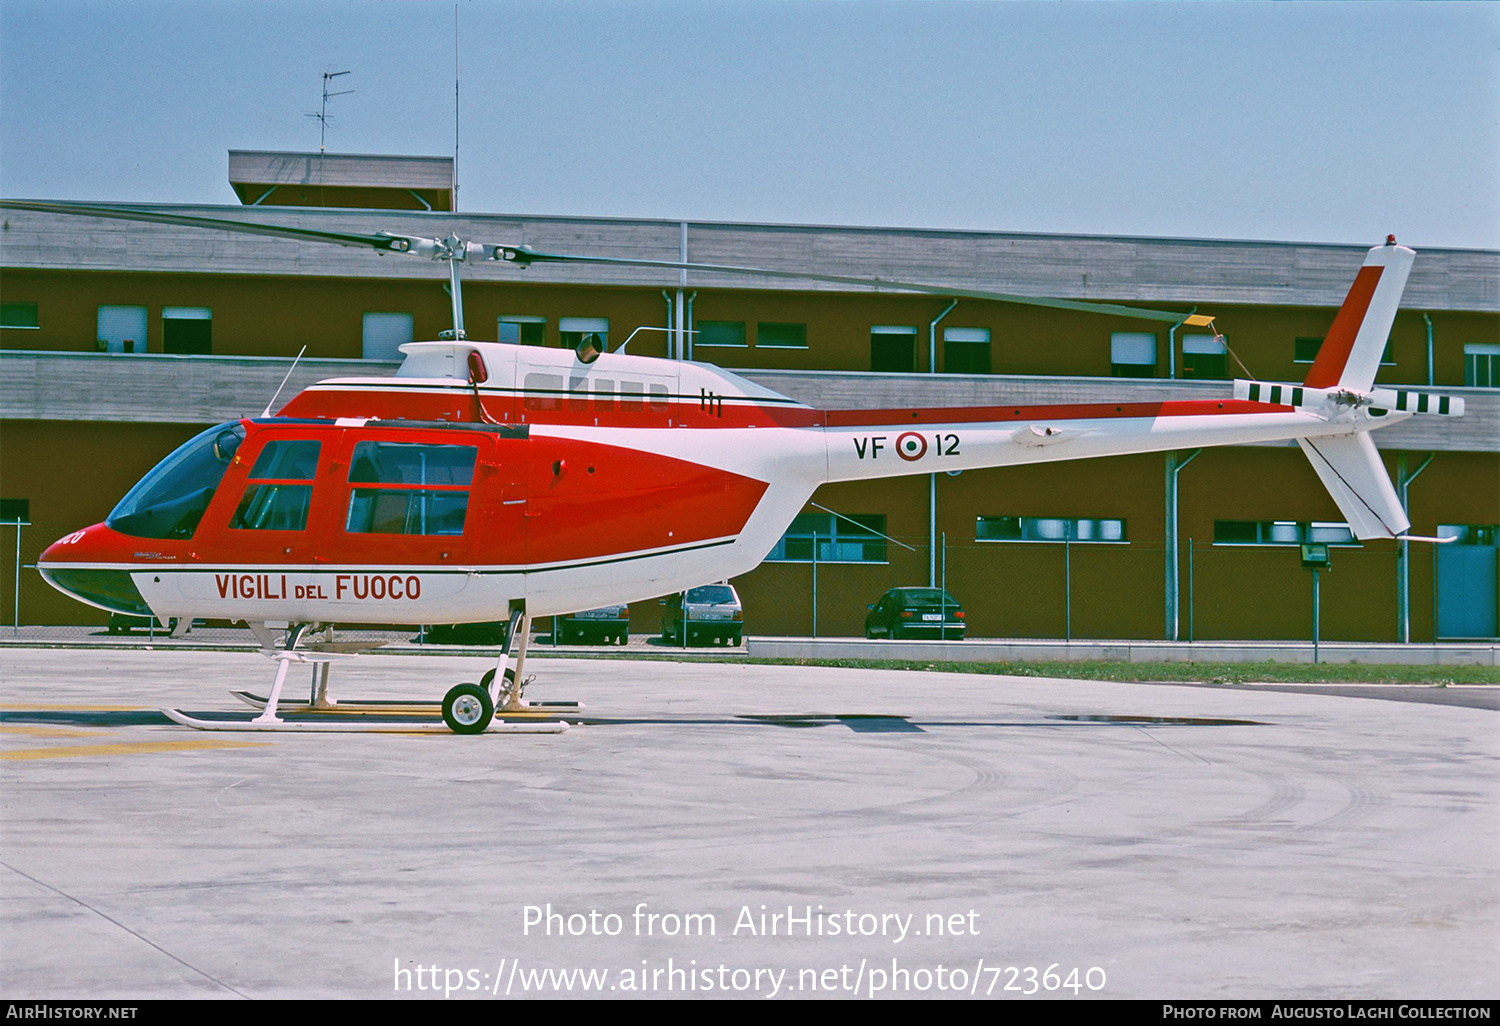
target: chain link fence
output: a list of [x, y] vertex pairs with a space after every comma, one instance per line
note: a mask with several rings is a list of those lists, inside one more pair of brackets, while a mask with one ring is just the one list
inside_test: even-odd
[[[995, 542], [940, 538], [929, 577], [929, 545], [926, 536], [894, 538], [884, 562], [817, 560], [769, 562], [735, 582], [745, 601], [746, 632], [759, 635], [863, 637], [872, 607], [889, 588], [934, 585], [945, 589], [964, 610], [966, 638], [1158, 640], [1173, 636], [1166, 584], [1166, 549], [1162, 543], [1056, 542]], [[1311, 640], [1313, 636], [1313, 578], [1295, 545], [1215, 545], [1184, 538], [1178, 552], [1177, 640]], [[1331, 569], [1320, 573], [1319, 633], [1322, 640], [1392, 642], [1399, 637], [1397, 558], [1394, 543], [1333, 548]], [[1414, 548], [1410, 569], [1410, 636], [1413, 641], [1432, 641], [1434, 567], [1429, 553]]]
[[[784, 545], [757, 569], [733, 581], [742, 603], [744, 635], [864, 637], [870, 608], [890, 588], [934, 584], [947, 590], [963, 610], [966, 638], [1121, 639], [1156, 640], [1173, 637], [1165, 584], [1165, 549], [1160, 542], [989, 542], [942, 537], [934, 551], [925, 535], [889, 538], [880, 549], [839, 547], [825, 539], [799, 549]], [[1311, 640], [1313, 635], [1313, 582], [1294, 545], [1217, 545], [1185, 537], [1179, 549], [1178, 640]], [[0, 633], [18, 637], [159, 640], [168, 628], [143, 618], [128, 620], [77, 602], [46, 585], [34, 567], [39, 551], [76, 525], [41, 522], [0, 523]], [[1332, 547], [1331, 569], [1320, 575], [1319, 634], [1323, 641], [1393, 642], [1400, 638], [1397, 559], [1394, 543]], [[1434, 641], [1437, 564], [1430, 547], [1413, 546], [1409, 572], [1410, 641]], [[445, 633], [416, 624], [369, 631], [340, 628], [340, 635], [401, 642], [494, 645], [504, 636], [495, 627]], [[664, 605], [648, 600], [630, 604], [631, 644], [683, 648], [682, 639], [662, 639]], [[192, 639], [251, 644], [245, 629], [217, 621], [193, 625]], [[562, 641], [549, 617], [534, 622], [535, 645]]]

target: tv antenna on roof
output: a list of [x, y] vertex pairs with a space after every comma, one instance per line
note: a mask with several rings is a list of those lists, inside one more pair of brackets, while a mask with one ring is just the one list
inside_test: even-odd
[[348, 70], [333, 72], [324, 72], [322, 76], [322, 106], [319, 113], [306, 112], [304, 116], [320, 121], [320, 155], [326, 151], [326, 129], [330, 121], [330, 117], [327, 113], [327, 105], [330, 97], [352, 94], [355, 90], [350, 90], [335, 92], [329, 92], [330, 81], [335, 78], [352, 73]]

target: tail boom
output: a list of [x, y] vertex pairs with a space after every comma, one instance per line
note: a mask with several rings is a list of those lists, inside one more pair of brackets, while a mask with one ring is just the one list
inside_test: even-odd
[[[1161, 451], [1202, 446], [1261, 443], [1348, 433], [1352, 425], [1332, 421], [1315, 413], [1266, 403], [1228, 400], [1094, 406], [941, 409], [829, 413], [825, 434], [829, 481], [847, 481]], [[1362, 410], [1350, 415], [1367, 421]], [[1392, 415], [1384, 420], [1404, 419], [1404, 415]]]

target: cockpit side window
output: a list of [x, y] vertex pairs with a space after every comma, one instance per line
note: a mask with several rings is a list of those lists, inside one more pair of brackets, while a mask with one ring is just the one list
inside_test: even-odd
[[245, 435], [243, 425], [233, 422], [211, 428], [183, 444], [160, 463], [130, 490], [106, 519], [106, 525], [120, 533], [136, 537], [163, 539], [184, 539], [192, 537], [218, 486]]
[[361, 441], [354, 447], [349, 481], [362, 487], [351, 488], [345, 528], [348, 533], [427, 535], [462, 535], [477, 452], [477, 446], [419, 444]]
[[306, 528], [313, 485], [321, 445], [315, 440], [272, 439], [263, 448], [249, 474], [250, 481], [230, 522], [230, 529], [301, 531]]

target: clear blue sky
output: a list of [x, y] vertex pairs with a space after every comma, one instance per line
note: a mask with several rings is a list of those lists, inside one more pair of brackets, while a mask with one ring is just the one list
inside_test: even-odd
[[[1500, 248], [1500, 3], [1250, 3], [494, 2], [458, 3], [462, 71], [461, 208], [493, 212], [1374, 243], [1391, 231], [1410, 245]], [[0, 193], [16, 198], [235, 203], [225, 175], [229, 148], [317, 150], [321, 72], [350, 70], [337, 84], [357, 92], [331, 101], [330, 151], [450, 154], [453, 148], [454, 3], [448, 2], [135, 2], [0, 0]]]

